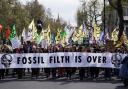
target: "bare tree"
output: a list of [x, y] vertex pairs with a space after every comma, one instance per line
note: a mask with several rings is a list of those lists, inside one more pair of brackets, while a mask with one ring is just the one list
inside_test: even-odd
[[120, 39], [123, 33], [124, 29], [124, 25], [123, 12], [122, 2], [121, 1], [123, 0], [113, 0], [115, 1], [111, 0], [108, 0], [110, 5], [116, 10], [119, 18], [119, 28], [118, 41], [120, 41]]

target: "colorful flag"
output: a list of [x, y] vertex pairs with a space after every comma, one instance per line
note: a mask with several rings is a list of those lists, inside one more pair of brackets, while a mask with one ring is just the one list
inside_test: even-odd
[[55, 33], [53, 31], [51, 34], [51, 44], [55, 44]]
[[40, 44], [43, 38], [41, 34], [37, 36], [36, 37], [36, 43], [39, 44]]
[[94, 26], [94, 30], [93, 35], [95, 40], [98, 41], [98, 40], [100, 36], [100, 31], [101, 33], [100, 28], [100, 26], [99, 28], [95, 22]]
[[83, 23], [82, 28], [84, 33], [86, 33], [86, 26], [84, 22]]
[[43, 30], [42, 31], [41, 33], [42, 39], [47, 41], [48, 45], [52, 44], [51, 43], [51, 39], [49, 38], [51, 38], [51, 34], [50, 25], [48, 25], [47, 29]]
[[73, 34], [72, 41], [73, 39], [73, 43], [74, 42], [78, 41], [78, 38], [76, 33], [77, 33], [76, 29]]
[[65, 26], [64, 31], [66, 32], [66, 36], [65, 41], [66, 39], [66, 44], [71, 44], [72, 42], [73, 32], [74, 34], [75, 29], [70, 27]]
[[123, 38], [124, 42], [128, 47], [128, 39], [125, 32], [123, 32]]
[[1, 23], [0, 26], [0, 32], [1, 32], [3, 27]]
[[57, 32], [57, 34], [55, 38], [56, 42], [56, 44], [62, 43], [61, 42], [61, 37], [60, 33], [61, 31], [58, 27]]
[[27, 34], [25, 28], [24, 28], [22, 32], [22, 35], [20, 36], [22, 36], [24, 41], [26, 41], [26, 38]]
[[10, 35], [11, 32], [9, 26], [6, 30], [6, 39], [9, 39]]
[[38, 36], [36, 27], [34, 22], [34, 18], [30, 24], [29, 24], [27, 33], [26, 40], [29, 41], [35, 40], [37, 36]]
[[66, 34], [65, 30], [60, 32], [62, 45], [65, 46], [66, 40]]
[[15, 24], [14, 24], [11, 29], [10, 37], [10, 41], [11, 40], [17, 36]]
[[123, 43], [124, 44], [128, 46], [128, 40], [126, 35], [124, 31], [119, 41], [116, 42], [116, 47], [121, 47]]
[[50, 40], [51, 36], [51, 34], [50, 23], [48, 26], [48, 30], [47, 35], [48, 45], [52, 44], [51, 43], [51, 38]]
[[21, 41], [16, 37], [12, 39], [11, 42], [13, 49], [20, 48], [21, 44]]
[[114, 42], [115, 44], [118, 39], [118, 32], [119, 32], [117, 28], [115, 28], [112, 33], [111, 36], [111, 40], [115, 41]]
[[89, 41], [90, 45], [91, 44], [93, 43], [93, 37], [94, 39], [93, 35], [93, 31], [92, 27], [88, 33]]
[[84, 33], [82, 29], [82, 25], [77, 29], [75, 30], [73, 36], [73, 40], [74, 42], [79, 40], [80, 41], [83, 36], [84, 38]]
[[100, 42], [104, 42], [105, 40], [105, 35], [103, 30], [100, 34], [99, 40]]

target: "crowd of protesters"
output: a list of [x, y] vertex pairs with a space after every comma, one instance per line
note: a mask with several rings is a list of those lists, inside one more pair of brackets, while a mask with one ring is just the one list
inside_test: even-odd
[[[90, 67], [81, 67], [77, 68], [73, 67], [72, 68], [62, 67], [64, 68], [60, 67], [62, 68], [29, 68], [23, 69], [25, 68], [8, 69], [0, 69], [0, 79], [3, 79], [11, 75], [13, 77], [17, 77], [19, 79], [25, 78], [25, 76], [30, 76], [30, 78], [40, 78], [41, 75], [43, 77], [55, 79], [62, 78], [66, 77], [67, 79], [71, 79], [74, 77], [72, 76], [78, 75], [78, 77], [75, 77], [81, 80], [83, 80], [87, 78], [93, 79], [97, 79], [102, 76], [103, 78], [107, 79], [111, 79], [112, 76], [117, 76], [117, 78], [119, 74], [119, 70], [117, 69], [108, 68]], [[9, 48], [5, 46], [4, 46], [0, 49], [0, 53], [47, 53], [64, 52], [86, 52], [95, 53], [112, 52], [107, 49], [108, 48], [102, 47], [101, 47], [97, 45], [96, 44], [89, 47], [81, 46], [71, 45], [73, 46], [66, 46], [64, 47], [60, 45], [56, 45], [52, 46], [51, 44], [48, 48], [41, 48], [41, 46], [34, 43], [35, 42], [31, 42], [27, 41], [29, 42], [24, 43], [21, 47], [13, 50], [9, 50]], [[113, 52], [127, 53], [127, 49], [123, 46], [119, 49], [115, 49]]]

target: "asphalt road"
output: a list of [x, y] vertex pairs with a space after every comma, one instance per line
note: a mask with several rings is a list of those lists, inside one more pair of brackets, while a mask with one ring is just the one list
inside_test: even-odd
[[7, 80], [1, 80], [0, 83], [0, 89], [128, 89], [128, 88], [125, 88], [121, 82], [120, 80], [113, 80], [109, 81], [101, 80], [86, 80], [82, 81], [76, 80], [68, 80], [64, 79], [58, 80], [41, 80], [39, 79], [35, 80], [37, 79], [23, 80], [25, 79], [21, 80], [13, 79], [9, 80], [9, 79]]

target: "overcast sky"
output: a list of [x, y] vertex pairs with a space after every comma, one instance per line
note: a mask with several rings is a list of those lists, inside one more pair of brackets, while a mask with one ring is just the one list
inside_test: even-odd
[[58, 13], [62, 19], [63, 18], [66, 22], [70, 23], [69, 22], [71, 23], [69, 24], [76, 25], [76, 12], [79, 6], [80, 5], [79, 0], [37, 0], [47, 8], [50, 8], [52, 13], [55, 19], [56, 18], [58, 17]]
[[[79, 0], [38, 0], [40, 4], [42, 4], [46, 9], [50, 8], [53, 16], [53, 18], [57, 18], [58, 17], [58, 13], [62, 19], [63, 17], [63, 20], [67, 22], [68, 24], [70, 22], [71, 25], [75, 25], [76, 27], [76, 12], [78, 8], [80, 5], [80, 4]], [[27, 1], [32, 1], [30, 0], [19, 0], [23, 2], [23, 3]]]
[[[57, 18], [58, 17], [58, 13], [60, 17], [64, 19], [63, 20], [67, 22], [69, 25], [69, 21], [71, 25], [76, 26], [77, 21], [76, 20], [76, 14], [77, 10], [81, 4], [80, 1], [81, 0], [38, 0], [40, 4], [42, 4], [46, 9], [50, 8], [53, 16], [53, 18]], [[27, 1], [32, 1], [30, 0], [19, 0], [22, 1], [24, 3]], [[103, 0], [98, 0], [101, 2], [103, 2]], [[85, 0], [87, 2], [90, 0]]]

